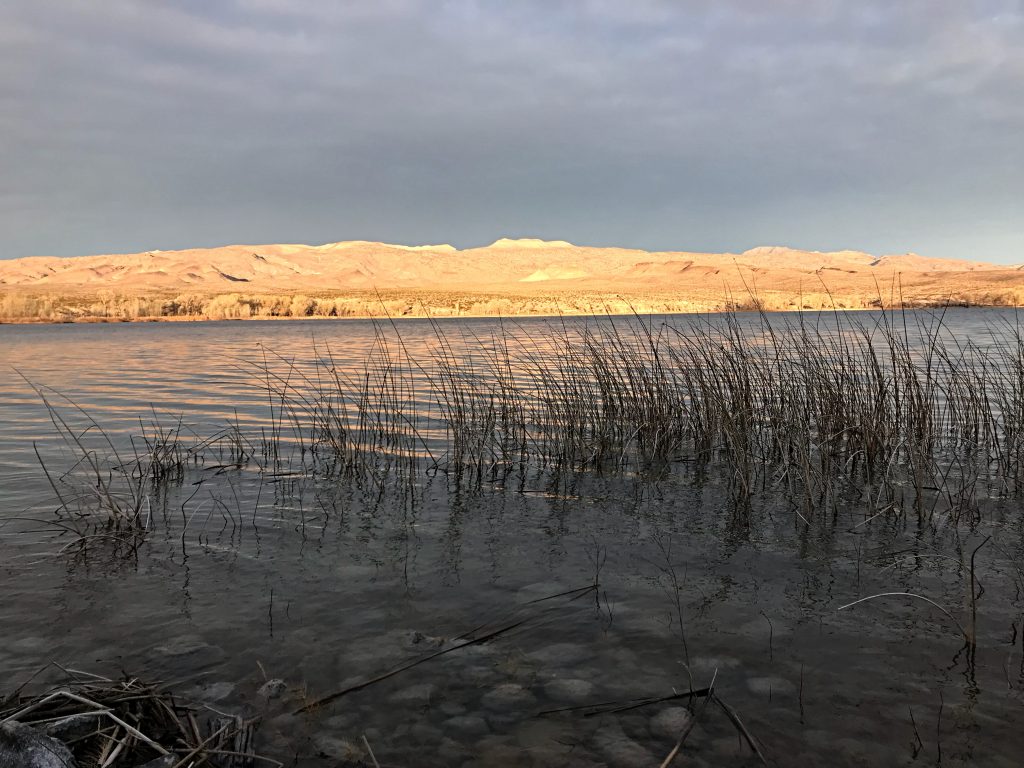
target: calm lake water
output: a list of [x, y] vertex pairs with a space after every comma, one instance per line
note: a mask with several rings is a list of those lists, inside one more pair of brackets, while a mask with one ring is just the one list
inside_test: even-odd
[[[226, 711], [264, 714], [260, 746], [268, 756], [299, 765], [362, 764], [365, 736], [381, 765], [658, 765], [671, 750], [682, 726], [683, 699], [593, 716], [572, 707], [671, 695], [711, 683], [775, 766], [931, 765], [1018, 766], [1024, 750], [1024, 516], [1016, 499], [988, 498], [975, 525], [919, 525], [906, 519], [839, 517], [802, 525], [764, 489], [752, 513], [738, 520], [723, 478], [672, 472], [653, 482], [597, 472], [554, 478], [539, 472], [526, 482], [461, 484], [441, 472], [421, 472], [399, 489], [372, 488], [349, 480], [209, 459], [146, 501], [152, 528], [134, 558], [72, 558], [53, 522], [57, 501], [39, 458], [56, 474], [68, 469], [68, 453], [33, 383], [71, 399], [125, 449], [154, 421], [177, 423], [192, 442], [222, 432], [228, 423], [255, 441], [275, 417], [250, 363], [264, 364], [281, 377], [314, 369], [317, 351], [329, 347], [337, 368], [358, 372], [381, 327], [364, 321], [0, 326], [0, 695], [50, 662], [114, 677], [122, 671], [167, 682], [198, 703]], [[761, 765], [721, 707], [711, 704], [686, 742], [680, 766]], [[969, 608], [969, 588], [952, 555], [969, 551], [992, 535], [979, 557], [978, 651], [971, 665], [951, 619], [917, 599], [877, 599], [840, 612], [839, 607], [880, 591], [924, 594], [962, 619]], [[441, 321], [456, 363], [476, 354], [476, 339], [509, 333], [540, 339], [555, 320], [530, 319], [503, 328], [494, 320]], [[304, 715], [293, 714], [301, 705], [441, 649], [480, 625], [502, 627], [529, 619], [483, 644], [455, 649]], [[1010, 312], [951, 309], [944, 320], [949, 334], [985, 346], [994, 324], [1015, 322]], [[430, 322], [399, 321], [400, 336], [412, 361], [437, 341]], [[286, 691], [270, 700], [256, 693], [270, 677], [285, 681]], [[82, 430], [85, 418], [53, 393], [47, 396]], [[598, 591], [532, 602], [595, 583]]]

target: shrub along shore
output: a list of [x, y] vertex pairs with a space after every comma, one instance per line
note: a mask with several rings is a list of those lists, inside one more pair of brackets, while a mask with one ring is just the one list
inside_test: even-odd
[[510, 317], [601, 314], [626, 315], [758, 310], [767, 311], [891, 309], [953, 306], [1014, 307], [1024, 304], [1024, 290], [1011, 288], [1004, 290], [973, 290], [939, 293], [925, 291], [860, 294], [829, 293], [824, 290], [797, 295], [772, 290], [732, 295], [719, 290], [702, 293], [605, 293], [568, 291], [530, 294], [423, 291], [357, 291], [311, 294], [287, 293], [194, 293], [129, 295], [112, 292], [61, 294], [12, 289], [0, 292], [0, 323], [96, 322], [308, 318], [429, 317]]

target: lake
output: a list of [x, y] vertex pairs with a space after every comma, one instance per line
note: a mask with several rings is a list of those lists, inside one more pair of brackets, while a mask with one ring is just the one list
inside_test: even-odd
[[[767, 762], [782, 766], [930, 765], [1017, 766], [1024, 744], [1024, 517], [1016, 481], [1017, 388], [1005, 349], [1017, 322], [1013, 311], [954, 309], [942, 318], [943, 355], [928, 356], [934, 313], [887, 316], [892, 328], [912, 324], [905, 364], [922, 373], [929, 405], [916, 411], [889, 356], [869, 371], [850, 321], [877, 330], [882, 314], [778, 316], [768, 322], [815, 329], [785, 337], [856, 346], [835, 384], [807, 373], [814, 354], [761, 367], [763, 391], [743, 391], [751, 407], [741, 430], [718, 410], [714, 428], [697, 421], [696, 392], [719, 392], [714, 361], [751, 360], [780, 345], [761, 317], [471, 320], [214, 322], [0, 327], [0, 658], [5, 694], [49, 662], [110, 676], [126, 673], [163, 681], [200, 706], [261, 715], [261, 753], [294, 765], [371, 764], [366, 743], [382, 765], [659, 765], [686, 724], [687, 691], [713, 686], [715, 697], [693, 697], [694, 726], [677, 764], [743, 767]], [[883, 459], [863, 471], [871, 449], [834, 448], [842, 463], [822, 459], [840, 437], [822, 424], [825, 393], [874, 384], [884, 384], [864, 407], [893, 399], [896, 410], [879, 411]], [[115, 530], [92, 526], [92, 499], [109, 486], [117, 500], [135, 499], [140, 525], [126, 547]], [[803, 459], [778, 443], [787, 430], [772, 414], [812, 413], [819, 433]], [[148, 438], [168, 448], [167, 473], [132, 480]], [[929, 474], [906, 439], [918, 428], [901, 419], [927, 412]], [[732, 327], [751, 345], [730, 358], [730, 343]], [[306, 713], [296, 710], [351, 687], [351, 691]], [[414, 661], [421, 662], [364, 687], [358, 686]], [[323, 394], [349, 388], [327, 407]], [[687, 340], [704, 332], [699, 353]], [[267, 697], [267, 680], [285, 683]]]

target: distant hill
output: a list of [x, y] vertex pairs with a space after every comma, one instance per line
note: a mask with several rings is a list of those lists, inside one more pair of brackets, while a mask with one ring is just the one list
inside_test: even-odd
[[250, 245], [67, 258], [37, 257], [0, 261], [0, 294], [64, 297], [104, 293], [125, 297], [240, 294], [342, 296], [367, 292], [424, 294], [435, 293], [521, 297], [659, 297], [697, 308], [717, 307], [730, 297], [756, 297], [766, 308], [796, 308], [805, 305], [801, 297], [828, 295], [844, 307], [871, 306], [900, 293], [914, 303], [940, 303], [950, 298], [968, 303], [1011, 304], [1024, 294], [1024, 273], [1017, 267], [898, 254], [876, 256], [858, 251], [816, 252], [777, 246], [759, 247], [741, 253], [653, 252], [625, 248], [577, 246], [568, 242], [502, 238], [488, 246], [460, 250], [448, 245], [406, 246], [364, 241], [340, 242], [314, 246], [297, 244]]

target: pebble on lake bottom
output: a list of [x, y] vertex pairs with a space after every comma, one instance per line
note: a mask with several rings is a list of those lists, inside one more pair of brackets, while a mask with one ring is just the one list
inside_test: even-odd
[[407, 704], [423, 706], [427, 705], [435, 695], [437, 688], [434, 684], [428, 683], [421, 683], [411, 685], [395, 693], [390, 696], [390, 701], [400, 704]]
[[533, 663], [543, 666], [554, 668], [568, 668], [587, 661], [594, 656], [593, 651], [585, 645], [573, 643], [557, 643], [534, 650], [526, 655], [526, 659]]
[[442, 728], [447, 732], [452, 732], [470, 736], [477, 736], [487, 734], [489, 730], [487, 723], [482, 717], [471, 715], [457, 715], [445, 721]]
[[637, 742], [629, 738], [617, 724], [597, 731], [594, 742], [598, 750], [608, 764], [617, 768], [648, 768], [661, 762], [650, 751]]
[[594, 685], [588, 681], [577, 679], [555, 679], [545, 683], [544, 692], [549, 698], [556, 702], [570, 704], [577, 704], [586, 702], [593, 695]]
[[501, 712], [507, 712], [511, 710], [522, 709], [533, 706], [536, 700], [533, 694], [518, 684], [507, 683], [498, 686], [486, 693], [482, 698], [482, 703], [485, 708]]
[[667, 707], [652, 717], [649, 723], [649, 729], [652, 735], [660, 739], [671, 741], [677, 740], [689, 725], [693, 718], [691, 712], [683, 707]]
[[262, 685], [257, 692], [258, 695], [267, 699], [276, 699], [283, 695], [287, 689], [287, 685], [284, 680], [277, 678], [269, 680]]
[[205, 661], [219, 661], [227, 655], [222, 649], [207, 643], [198, 637], [185, 635], [174, 639], [154, 648], [155, 652], [168, 657], [177, 658], [188, 656], [198, 656]]

